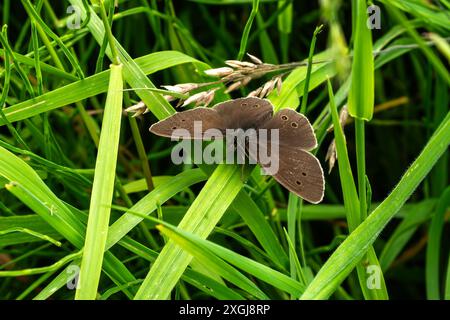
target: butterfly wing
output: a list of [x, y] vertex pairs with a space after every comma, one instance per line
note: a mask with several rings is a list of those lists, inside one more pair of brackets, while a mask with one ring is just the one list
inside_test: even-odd
[[244, 130], [250, 128], [257, 128], [270, 119], [273, 114], [273, 106], [269, 100], [252, 97], [248, 97], [246, 98], [241, 98], [220, 103], [213, 107], [224, 120], [225, 128], [232, 129], [236, 129], [240, 128]]
[[307, 118], [294, 110], [285, 108], [275, 114], [272, 119], [271, 119], [261, 126], [261, 129], [267, 129], [269, 134], [272, 129], [279, 129], [279, 141], [280, 147], [288, 146], [297, 147], [308, 151], [314, 149], [317, 145], [317, 141], [312, 127]]
[[207, 130], [214, 129], [218, 130], [223, 135], [226, 128], [223, 120], [219, 114], [215, 109], [199, 107], [193, 109], [177, 113], [169, 117], [154, 124], [150, 128], [150, 132], [160, 136], [172, 138], [195, 139], [203, 139], [203, 136]]
[[[319, 161], [314, 155], [297, 147], [284, 145], [280, 146], [279, 150], [274, 149], [271, 144], [267, 145], [260, 142], [259, 146], [266, 154], [270, 154], [271, 162], [266, 164], [261, 163], [261, 159], [258, 161], [265, 172], [271, 175], [282, 185], [287, 189], [297, 195], [309, 202], [314, 203], [318, 203], [322, 201], [324, 194], [324, 177], [323, 170]], [[273, 168], [273, 161], [278, 161], [278, 167]], [[270, 153], [274, 151], [273, 155]]]

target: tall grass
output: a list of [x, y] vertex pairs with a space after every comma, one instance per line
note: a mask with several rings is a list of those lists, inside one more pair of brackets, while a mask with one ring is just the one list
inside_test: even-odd
[[[26, 0], [0, 3], [2, 23], [0, 58], [0, 299], [248, 299], [450, 299], [449, 245], [444, 240], [448, 233], [448, 148], [450, 141], [448, 46], [450, 9], [415, 1], [377, 1], [381, 15], [381, 30], [367, 28], [367, 2], [358, 0], [347, 3], [334, 1], [311, 2], [238, 0], [150, 1], [119, 1], [116, 9], [112, 1], [95, 4], [82, 0], [56, 2]], [[262, 58], [266, 63], [311, 62], [284, 73], [282, 86], [268, 95], [276, 110], [291, 108], [306, 114], [313, 125], [319, 145], [314, 152], [326, 168], [325, 155], [330, 144], [335, 142], [336, 167], [326, 177], [325, 201], [313, 206], [292, 195], [253, 166], [192, 164], [174, 165], [169, 161], [173, 143], [148, 132], [149, 125], [179, 111], [165, 99], [161, 85], [212, 81], [202, 71], [224, 65], [224, 60], [245, 58], [247, 52]], [[269, 75], [253, 81], [230, 94], [217, 90], [214, 103], [245, 95], [271, 79]], [[150, 112], [135, 119], [122, 110], [142, 100]], [[348, 107], [350, 117], [345, 123], [339, 122], [339, 112]], [[66, 14], [70, 4], [80, 16]], [[79, 270], [78, 287], [73, 285]]]

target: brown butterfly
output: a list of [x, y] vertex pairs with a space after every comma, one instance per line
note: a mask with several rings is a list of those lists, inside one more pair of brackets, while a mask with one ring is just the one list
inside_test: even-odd
[[[279, 149], [276, 155], [279, 167], [276, 173], [270, 173], [276, 181], [295, 194], [312, 203], [318, 203], [323, 200], [324, 190], [324, 177], [322, 168], [317, 158], [308, 152], [317, 146], [316, 138], [312, 127], [306, 117], [291, 109], [283, 109], [274, 114], [272, 105], [269, 100], [253, 97], [248, 97], [228, 101], [218, 104], [211, 108], [205, 108], [201, 107], [177, 113], [151, 126], [150, 131], [157, 135], [165, 137], [191, 139], [202, 139], [202, 137], [194, 134], [194, 122], [202, 122], [202, 134], [211, 129], [216, 129], [226, 135], [227, 129], [253, 129], [257, 130], [264, 129], [270, 130], [278, 129], [278, 141], [274, 142], [269, 138], [257, 140], [259, 148], [271, 149]], [[261, 162], [257, 154], [249, 151], [249, 157], [256, 159], [263, 169], [267, 169], [269, 164]]]

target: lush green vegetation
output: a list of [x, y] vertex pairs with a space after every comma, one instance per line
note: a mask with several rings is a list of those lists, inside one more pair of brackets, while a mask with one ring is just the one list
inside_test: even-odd
[[[449, 88], [450, 84], [450, 4], [447, 0], [425, 1], [416, 0], [374, 1], [368, 18], [366, 1], [214, 0], [169, 1], [141, 0], [98, 1], [2, 0], [0, 7], [3, 30], [0, 35], [0, 299], [439, 299], [450, 299], [449, 217], [450, 195], [448, 146], [450, 142]], [[234, 165], [172, 164], [169, 156], [175, 143], [147, 132], [150, 125], [180, 110], [176, 102], [168, 102], [165, 96], [172, 95], [183, 100], [205, 89], [218, 88], [211, 104], [246, 95], [274, 79], [269, 97], [276, 109], [293, 108], [307, 115], [314, 127], [319, 145], [314, 151], [326, 171], [325, 201], [316, 205], [305, 203], [254, 167]], [[230, 93], [230, 84], [221, 82], [203, 71], [224, 66], [226, 60], [259, 61], [247, 52], [274, 66], [274, 71], [246, 82]], [[150, 112], [135, 117], [123, 111], [142, 100]], [[163, 85], [211, 83], [187, 93]], [[80, 267], [79, 289], [75, 290], [72, 278]], [[328, 164], [337, 163], [328, 175]]]

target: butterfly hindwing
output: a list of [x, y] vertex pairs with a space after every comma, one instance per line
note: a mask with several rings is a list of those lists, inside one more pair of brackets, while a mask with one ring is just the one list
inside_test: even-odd
[[[223, 134], [225, 131], [224, 121], [215, 109], [201, 107], [177, 113], [169, 117], [154, 124], [150, 128], [151, 132], [157, 135], [172, 138], [195, 139], [202, 139], [205, 132], [210, 129], [217, 129]], [[195, 133], [200, 134], [200, 136], [194, 136]], [[195, 131], [196, 127], [198, 131]]]
[[[264, 170], [283, 186], [290, 191], [311, 203], [317, 203], [323, 200], [324, 192], [324, 174], [320, 162], [315, 156], [308, 152], [297, 147], [291, 146], [283, 146], [279, 148], [277, 157], [277, 152], [271, 156], [271, 163], [263, 164], [258, 156], [258, 162]], [[259, 143], [259, 148], [271, 155], [273, 148], [269, 143], [269, 152], [266, 145]], [[278, 162], [278, 168], [273, 166], [274, 156]], [[269, 172], [270, 165], [271, 167]]]

